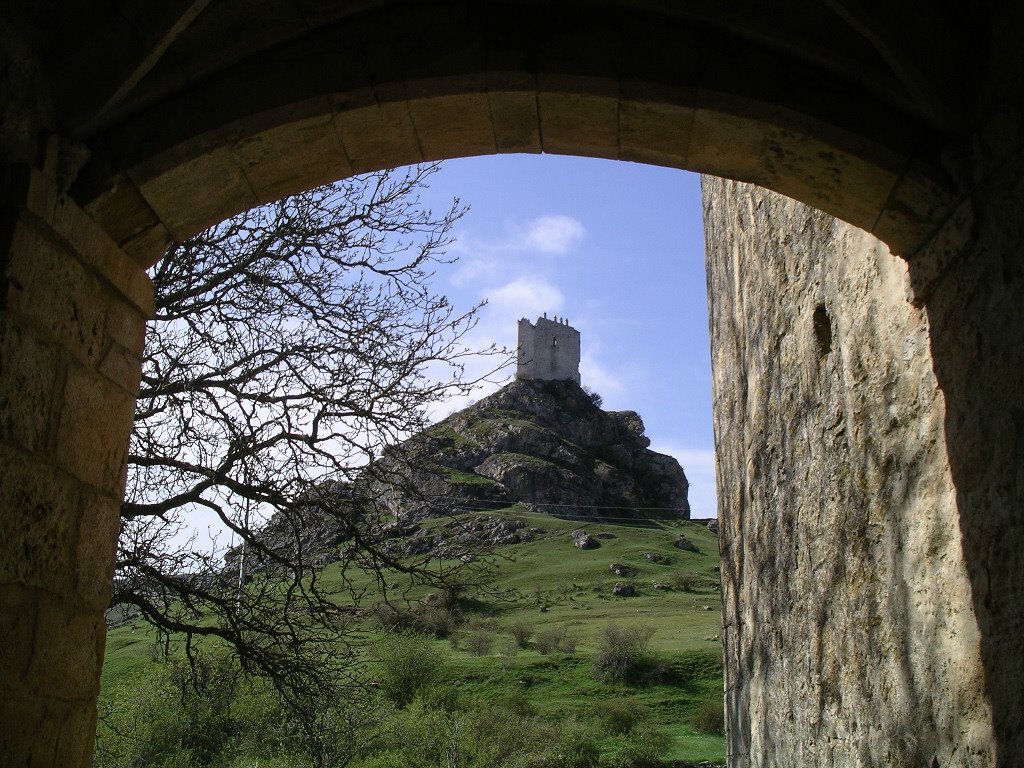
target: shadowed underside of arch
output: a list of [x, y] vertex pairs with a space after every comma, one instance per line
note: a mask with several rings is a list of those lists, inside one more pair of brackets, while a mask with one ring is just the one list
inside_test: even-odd
[[[160, 28], [126, 46], [119, 63], [81, 83], [71, 76], [58, 96], [71, 132], [92, 154], [71, 193], [142, 265], [154, 262], [165, 246], [246, 207], [353, 173], [423, 161], [489, 153], [550, 152], [647, 162], [751, 181], [807, 202], [875, 234], [897, 252], [910, 255], [947, 219], [958, 197], [951, 177], [938, 158], [956, 129], [956, 89], [941, 71], [921, 72], [911, 66], [915, 36], [885, 27], [902, 19], [862, 19], [849, 3], [793, 3], [784, 9], [704, 7], [723, 4], [635, 2], [590, 4], [517, 2], [457, 3], [266, 3], [248, 4], [178, 3]], [[934, 44], [957, 50], [960, 38], [933, 19]], [[938, 56], [930, 66], [940, 69], [947, 58]], [[86, 44], [74, 56], [94, 54]]]

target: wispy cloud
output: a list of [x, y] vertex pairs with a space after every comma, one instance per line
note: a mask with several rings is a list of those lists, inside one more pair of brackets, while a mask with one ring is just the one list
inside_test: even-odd
[[545, 214], [527, 220], [509, 223], [501, 236], [479, 238], [471, 231], [460, 231], [451, 247], [452, 252], [460, 255], [460, 263], [451, 278], [454, 285], [462, 287], [480, 282], [492, 281], [515, 271], [526, 269], [527, 262], [536, 270], [536, 257], [566, 254], [586, 236], [585, 226], [578, 220], [565, 214]]
[[521, 276], [503, 285], [483, 291], [490, 303], [491, 315], [501, 315], [504, 319], [513, 315], [531, 317], [542, 312], [560, 310], [565, 298], [559, 287], [542, 278]]
[[529, 220], [523, 230], [522, 249], [534, 249], [543, 253], [556, 254], [566, 253], [579, 241], [583, 239], [585, 230], [581, 222], [569, 216], [557, 214], [542, 216]]

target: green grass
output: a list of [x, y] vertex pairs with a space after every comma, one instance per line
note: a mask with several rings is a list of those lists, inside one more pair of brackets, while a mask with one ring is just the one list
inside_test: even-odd
[[448, 482], [457, 485], [499, 486], [498, 482], [480, 475], [465, 472], [452, 468], [444, 466], [439, 466], [438, 468]]
[[[542, 530], [533, 541], [499, 549], [483, 563], [474, 564], [459, 577], [480, 580], [477, 588], [466, 593], [463, 603], [472, 619], [491, 625], [497, 638], [490, 656], [474, 657], [464, 650], [451, 650], [447, 640], [436, 640], [450, 656], [450, 685], [460, 696], [493, 703], [511, 695], [523, 696], [540, 716], [557, 720], [572, 715], [591, 718], [595, 702], [611, 697], [631, 697], [642, 703], [675, 738], [666, 759], [724, 761], [724, 737], [695, 732], [687, 721], [703, 702], [722, 700], [720, 605], [717, 540], [703, 525], [681, 521], [656, 521], [638, 525], [610, 524], [561, 520], [515, 508], [498, 513], [518, 518]], [[601, 629], [610, 624], [653, 628], [650, 648], [660, 665], [660, 680], [635, 686], [598, 682], [591, 674], [591, 661]], [[153, 640], [140, 623], [132, 623], [109, 631], [102, 681], [102, 698], [114, 698], [152, 663]], [[579, 641], [574, 654], [540, 655], [534, 644], [507, 656], [514, 622], [529, 622], [536, 631], [563, 626]], [[357, 588], [372, 588], [371, 577], [353, 566], [343, 575], [336, 564], [325, 569], [322, 585], [339, 590], [347, 578]], [[571, 544], [571, 531], [581, 526], [594, 535], [609, 534], [595, 550], [579, 550]], [[653, 589], [654, 582], [668, 583], [679, 573], [694, 573], [692, 591]], [[419, 585], [409, 587], [397, 573], [392, 578], [401, 585], [393, 593], [414, 602], [433, 590]], [[612, 585], [623, 580], [634, 583], [640, 595], [622, 599], [611, 594]], [[671, 543], [682, 532], [701, 550], [697, 553], [675, 549]], [[636, 576], [624, 580], [610, 571], [613, 561], [638, 569]], [[662, 554], [665, 562], [648, 562], [641, 552]], [[381, 597], [371, 589], [362, 604], [367, 607]], [[444, 561], [434, 566], [448, 570], [459, 564]], [[373, 632], [362, 635], [372, 641]]]

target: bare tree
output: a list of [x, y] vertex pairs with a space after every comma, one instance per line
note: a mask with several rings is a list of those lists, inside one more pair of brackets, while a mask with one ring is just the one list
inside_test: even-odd
[[[167, 638], [182, 638], [188, 653], [198, 637], [214, 637], [232, 647], [245, 671], [270, 676], [284, 692], [300, 697], [358, 676], [339, 647], [349, 616], [322, 587], [307, 537], [312, 521], [329, 521], [332, 551], [343, 550], [344, 566], [357, 562], [417, 569], [394, 561], [380, 544], [379, 528], [386, 520], [367, 479], [384, 451], [425, 426], [429, 406], [448, 396], [468, 392], [477, 381], [464, 368], [469, 356], [497, 350], [471, 350], [463, 343], [480, 307], [459, 313], [430, 284], [464, 208], [457, 201], [440, 215], [423, 206], [419, 195], [435, 165], [356, 177], [250, 210], [169, 249], [152, 272], [157, 312], [148, 332], [122, 514], [113, 605], [137, 612]], [[190, 528], [204, 510], [228, 532], [214, 545], [204, 544]], [[397, 470], [393, 447], [387, 463], [389, 475], [407, 475]], [[259, 532], [269, 520], [276, 539]], [[230, 545], [232, 568], [221, 559]]]

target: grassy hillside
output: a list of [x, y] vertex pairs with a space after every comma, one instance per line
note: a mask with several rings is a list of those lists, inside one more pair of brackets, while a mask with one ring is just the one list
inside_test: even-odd
[[[500, 707], [514, 700], [544, 721], [592, 720], [606, 701], [624, 702], [647, 713], [650, 720], [664, 727], [672, 738], [663, 755], [666, 760], [724, 760], [724, 738], [698, 730], [691, 721], [701, 707], [721, 702], [720, 603], [717, 540], [702, 524], [679, 521], [660, 521], [629, 525], [570, 522], [513, 508], [495, 514], [522, 519], [537, 530], [533, 541], [497, 549], [476, 574], [479, 583], [461, 593], [460, 603], [466, 622], [452, 638], [432, 640], [437, 652], [447, 658], [447, 685], [456, 695]], [[624, 628], [648, 627], [651, 670], [642, 683], [603, 682], [594, 678], [592, 664], [604, 631], [611, 625]], [[109, 632], [100, 699], [115, 702], [152, 663], [153, 640], [142, 624], [128, 624]], [[430, 601], [428, 588], [407, 586], [396, 574], [389, 597], [401, 602]], [[543, 654], [537, 640], [545, 634], [568, 636], [576, 648]], [[600, 541], [598, 549], [582, 550], [572, 546], [571, 531], [581, 526]], [[371, 587], [371, 577], [351, 568], [344, 576], [358, 587]], [[344, 577], [334, 565], [324, 572], [325, 583], [340, 590]], [[621, 598], [611, 593], [616, 582], [630, 582], [638, 594]], [[684, 551], [672, 545], [681, 532], [697, 546], [698, 552]], [[517, 649], [512, 630], [533, 630], [525, 647]], [[612, 562], [634, 569], [636, 574], [625, 578], [610, 571]], [[366, 626], [364, 636], [372, 647], [378, 630]], [[370, 606], [382, 596], [370, 592], [361, 605]], [[440, 562], [436, 567], [449, 568], [455, 564]]]

